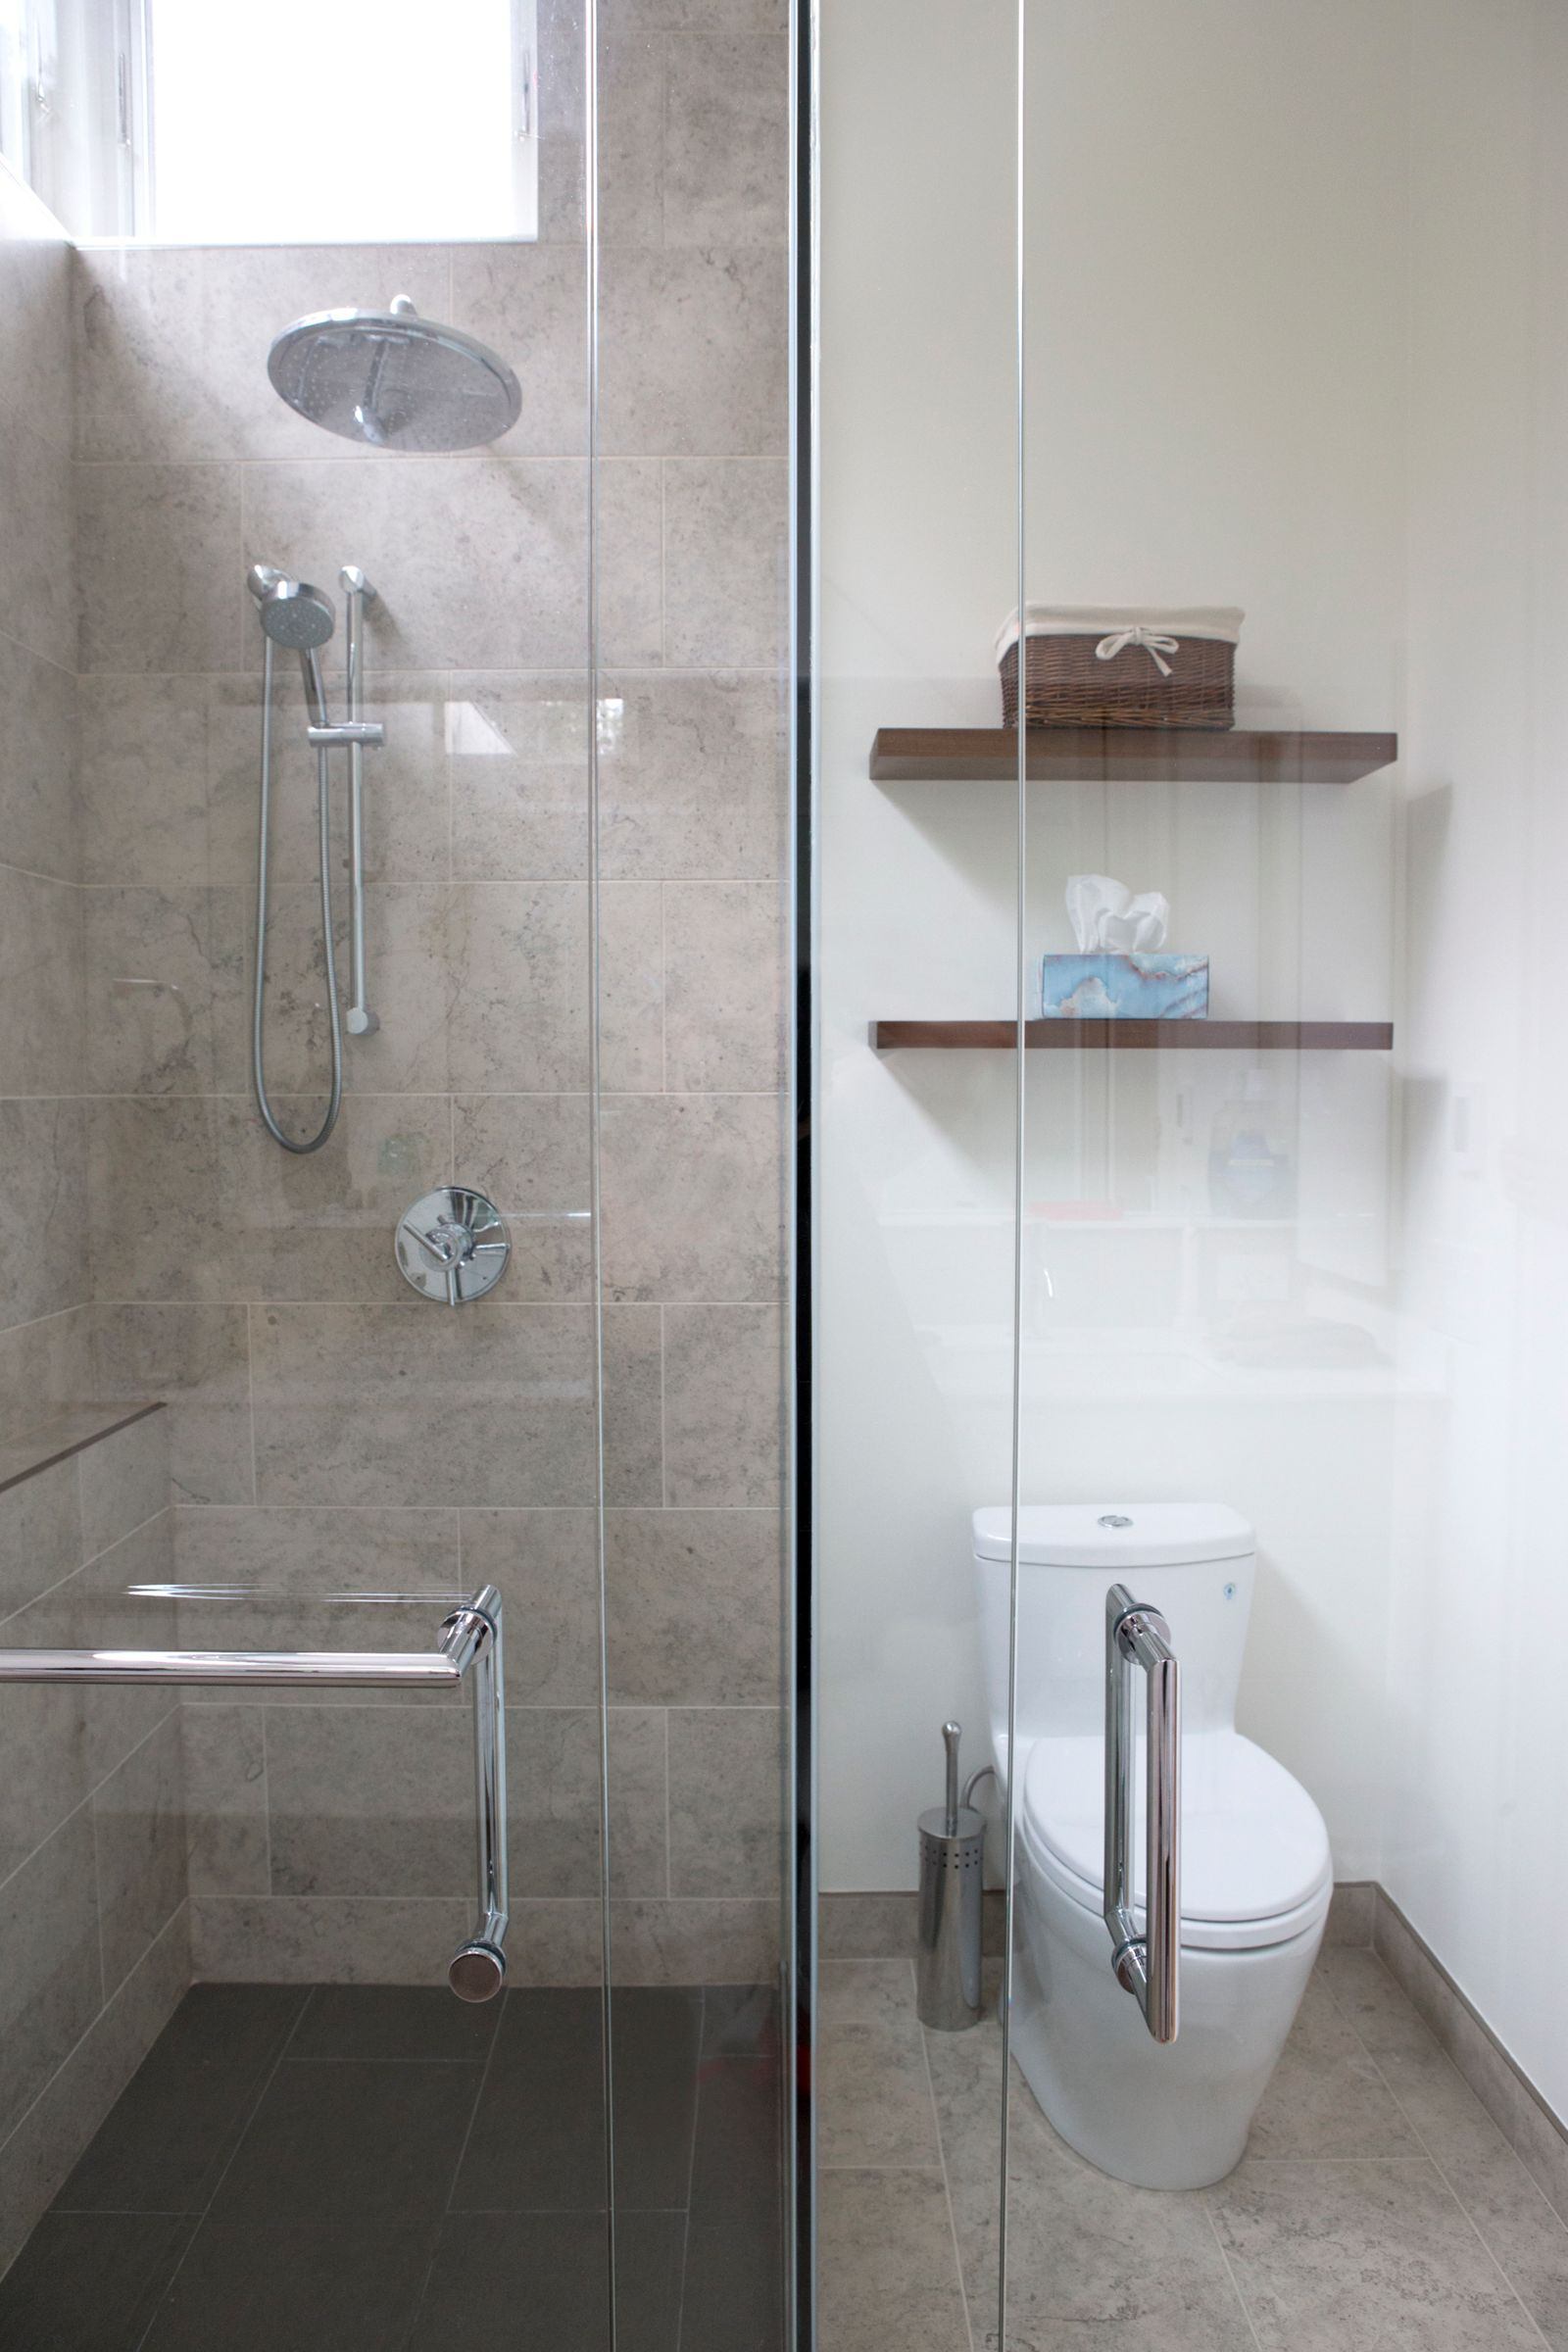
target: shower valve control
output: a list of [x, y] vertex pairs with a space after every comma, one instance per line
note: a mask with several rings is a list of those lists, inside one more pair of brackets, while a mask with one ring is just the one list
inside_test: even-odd
[[510, 1256], [510, 1243], [499, 1211], [487, 1198], [464, 1187], [444, 1187], [422, 1197], [403, 1215], [395, 1235], [395, 1252], [402, 1276], [425, 1298], [459, 1306], [486, 1295], [501, 1279]]

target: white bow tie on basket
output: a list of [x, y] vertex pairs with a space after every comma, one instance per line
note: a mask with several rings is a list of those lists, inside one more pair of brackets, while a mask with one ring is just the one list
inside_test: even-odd
[[1131, 645], [1141, 647], [1149, 653], [1162, 676], [1169, 677], [1172, 673], [1171, 665], [1162, 656], [1179, 653], [1180, 645], [1176, 637], [1159, 633], [1141, 624], [1136, 624], [1111, 633], [1101, 639], [1095, 649], [1097, 661], [1105, 662], [1113, 660]]

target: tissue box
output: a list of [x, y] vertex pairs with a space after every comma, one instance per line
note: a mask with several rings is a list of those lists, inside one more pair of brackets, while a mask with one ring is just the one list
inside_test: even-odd
[[1208, 1014], [1208, 957], [1164, 952], [1115, 953], [1098, 951], [1049, 954], [1042, 957], [1041, 1017], [1082, 1018], [1104, 1017], [1198, 1019]]

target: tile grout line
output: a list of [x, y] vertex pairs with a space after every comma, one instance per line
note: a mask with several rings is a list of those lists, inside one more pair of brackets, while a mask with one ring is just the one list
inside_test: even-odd
[[193, 2217], [194, 2225], [185, 2245], [156, 2300], [148, 2322], [138, 2337], [134, 2352], [142, 2352], [167, 2303], [198, 2238], [265, 2097], [272, 2085], [316, 1993], [316, 1985], [307, 1986], [287, 2033], [281, 2036], [279, 2047], [240, 2124], [227, 2156], [199, 2212]]
[[[62, 1819], [39, 1840], [37, 1845], [0, 1881], [0, 1895], [22, 1872], [26, 1869], [52, 1840], [85, 1808], [93, 1808], [96, 1799], [109, 1784], [165, 1727], [175, 1710], [173, 1705], [87, 1790]], [[96, 1876], [96, 1838], [95, 1834], [95, 1880]], [[104, 2006], [113, 1995], [106, 1995]]]
[[270, 1708], [265, 1699], [260, 1706], [262, 1750], [263, 1817], [265, 1859], [266, 1896], [270, 1899], [274, 1894], [270, 1782], [270, 1762], [268, 1734]]
[[669, 1759], [669, 1719], [670, 1709], [667, 1704], [662, 1709], [663, 1763], [663, 1840], [664, 1882], [662, 1892], [664, 1899], [673, 1899], [671, 1864], [670, 1766]]
[[[1393, 2102], [1421, 2152], [1491, 2262], [1530, 2327], [1543, 2345], [1549, 2345], [1549, 2340], [1525, 2302], [1517, 2286], [1461, 2197], [1447, 2171], [1407, 2110], [1396, 2089], [1384, 2071], [1376, 2055], [1364, 2039], [1354, 2019], [1340, 2001], [1329, 1979], [1323, 1979], [1333, 2006], [1348, 2027], [1386, 2092]], [[1420, 2017], [1415, 2007], [1373, 1947], [1364, 1947], [1370, 1950], [1392, 1984], [1428, 2034], [1443, 2060], [1457, 2081], [1463, 2083], [1463, 2078]], [[1501, 2145], [1508, 2147], [1509, 2143], [1489, 2115]], [[1543, 2195], [1542, 2200], [1549, 2212], [1553, 2210]], [[1528, 2168], [1521, 2166], [1529, 2179]], [[1483, 2105], [1477, 2097], [1476, 2105]]]
[[[0, 1629], [61, 1592], [65, 1587], [88, 1569], [101, 1563], [115, 1550], [155, 1524], [167, 1511], [172, 1519], [173, 1504], [168, 1503], [122, 1535], [11, 1610], [0, 1616]], [[35, 1474], [41, 1476], [63, 1465], [60, 1461], [51, 1461]], [[67, 1456], [67, 1460], [80, 1457]]]
[[1252, 2320], [1250, 2308], [1242, 2290], [1219, 2228], [1209, 2192], [1203, 2191], [1202, 2198], [1205, 2216], [1229, 2284], [1251, 2341], [1258, 2352], [1264, 2351]]
[[660, 1441], [660, 1507], [666, 1510], [670, 1507], [669, 1491], [667, 1426], [667, 1384], [666, 1380], [667, 1337], [664, 1300], [658, 1303], [659, 1327]]
[[152, 1939], [145, 1952], [117, 1987], [114, 1994], [105, 1999], [97, 2012], [62, 2058], [55, 2071], [41, 2086], [0, 2141], [0, 2154], [9, 2146], [43, 2100], [47, 2097], [60, 2076], [96, 2030], [129, 1985], [131, 1980], [189, 1907], [188, 1898], [180, 1903]]
[[703, 2064], [706, 2041], [708, 2001], [710, 1988], [705, 1983], [699, 2006], [697, 2045], [694, 2062], [695, 2076], [691, 2142], [688, 2159], [685, 2205], [682, 2217], [682, 2255], [678, 2302], [672, 2342], [677, 2348], [681, 2343], [685, 2327], [686, 2295], [692, 2244], [693, 2192], [704, 2080]]
[[504, 1987], [497, 1996], [499, 2007], [471, 2109], [454, 2166], [446, 2201], [432, 2231], [430, 2254], [417, 2297], [414, 2300], [403, 2342], [408, 2343], [424, 2308], [434, 2271], [440, 2239], [446, 2220], [454, 2211], [453, 2202], [480, 2109], [486, 2094], [512, 1993]]
[[[919, 2038], [941, 2172], [957, 2285], [969, 2352], [975, 2352], [973, 2324], [969, 2307], [969, 2297], [954, 2207], [945, 2136], [931, 2067], [928, 2035], [916, 2013], [915, 2029]], [[910, 1996], [915, 1992], [914, 1962], [906, 1962]]]
[[253, 1307], [252, 1302], [246, 1301], [244, 1305], [245, 1324], [247, 1385], [247, 1412], [250, 1445], [251, 1501], [260, 1504], [258, 1470], [255, 1388]]

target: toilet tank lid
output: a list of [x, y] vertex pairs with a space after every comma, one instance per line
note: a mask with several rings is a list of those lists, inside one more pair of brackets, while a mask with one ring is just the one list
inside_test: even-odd
[[[1019, 1513], [1019, 1563], [1101, 1569], [1152, 1567], [1247, 1556], [1254, 1549], [1253, 1530], [1237, 1511], [1220, 1504], [1094, 1502], [1077, 1504], [1023, 1505]], [[1010, 1557], [1011, 1512], [1007, 1506], [988, 1506], [973, 1512], [974, 1554], [980, 1559], [1006, 1560]]]

